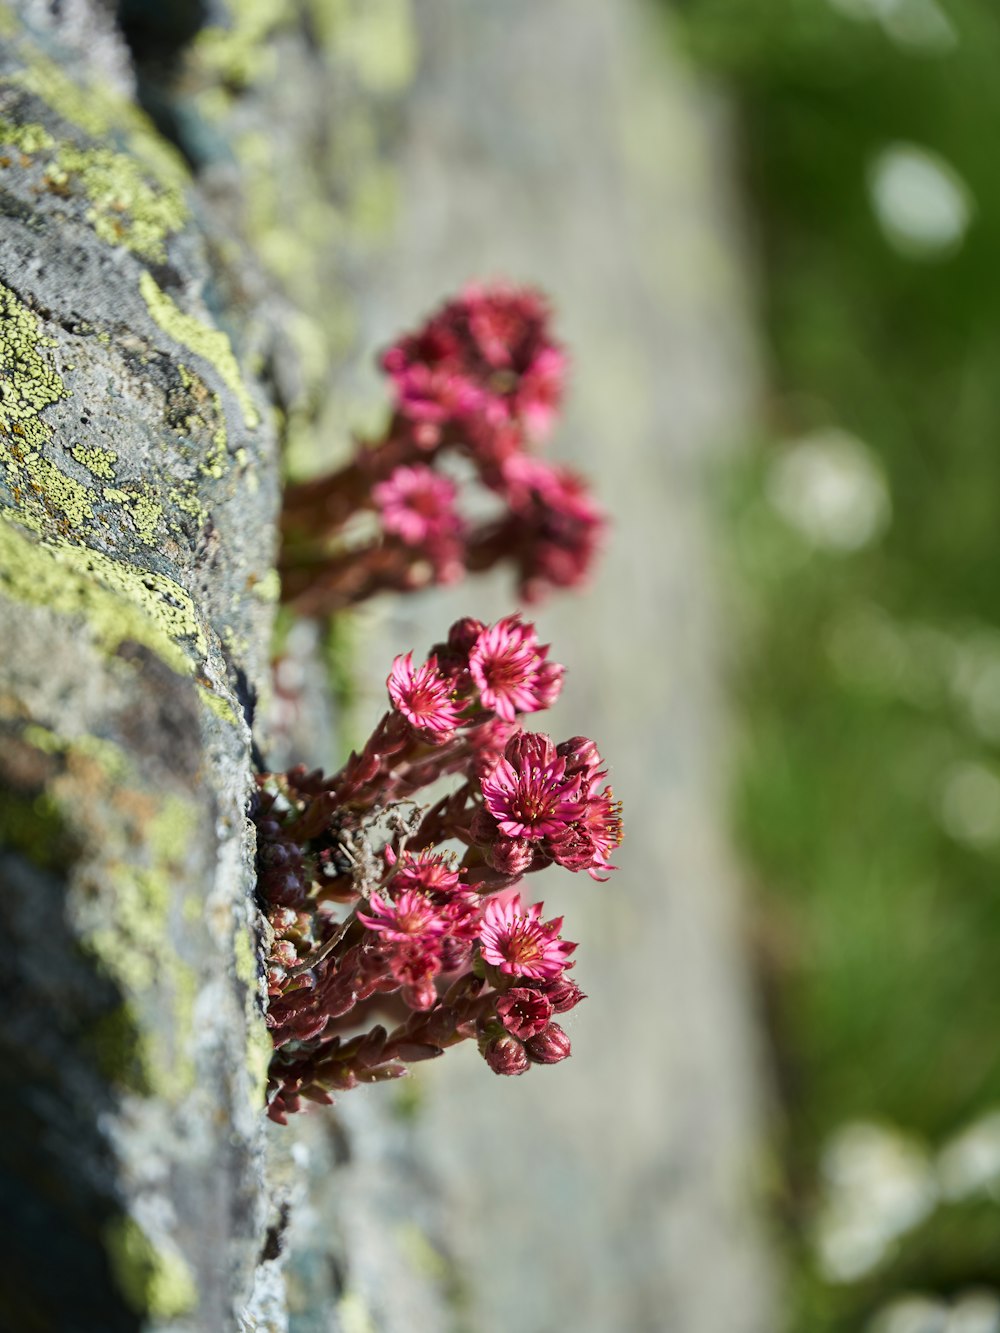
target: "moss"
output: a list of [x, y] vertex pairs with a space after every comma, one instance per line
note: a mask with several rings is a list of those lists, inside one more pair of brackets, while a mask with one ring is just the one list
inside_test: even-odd
[[208, 648], [192, 600], [181, 586], [167, 576], [120, 563], [103, 554], [83, 547], [34, 541], [0, 513], [0, 591], [19, 603], [41, 606], [60, 615], [82, 614], [99, 646], [112, 653], [126, 640], [144, 645], [178, 673], [190, 674], [194, 664], [204, 659]]
[[129, 1305], [136, 1313], [166, 1319], [178, 1317], [192, 1310], [197, 1305], [198, 1293], [193, 1274], [182, 1255], [176, 1250], [156, 1246], [134, 1219], [126, 1215], [114, 1219], [105, 1229], [104, 1238], [113, 1273], [119, 1288]]
[[110, 480], [114, 479], [114, 465], [119, 457], [114, 451], [95, 446], [76, 444], [70, 450], [73, 457], [95, 477]]
[[159, 287], [147, 270], [140, 275], [140, 290], [154, 322], [172, 339], [212, 365], [239, 402], [246, 425], [251, 429], [259, 424], [259, 415], [243, 380], [229, 340], [223, 331], [211, 328], [196, 317], [183, 313]]

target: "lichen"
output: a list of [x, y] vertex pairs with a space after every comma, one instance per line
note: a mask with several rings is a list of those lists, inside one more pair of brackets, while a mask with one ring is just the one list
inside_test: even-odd
[[203, 28], [197, 35], [194, 45], [195, 62], [207, 73], [219, 76], [230, 88], [237, 89], [245, 87], [260, 77], [262, 72], [274, 65], [273, 52], [267, 39], [272, 32], [289, 15], [290, 7], [286, 0], [241, 0], [230, 7], [230, 26], [213, 25]]
[[17, 125], [0, 118], [0, 145], [9, 145], [28, 155], [52, 148], [56, 142], [43, 125], [32, 123]]
[[184, 226], [188, 213], [183, 191], [176, 185], [153, 185], [133, 156], [103, 147], [84, 149], [65, 144], [59, 150], [46, 178], [55, 186], [65, 186], [74, 179], [79, 182], [91, 205], [86, 215], [97, 236], [108, 244], [121, 245], [144, 258], [161, 261], [166, 257], [164, 239]]
[[67, 395], [62, 379], [41, 349], [56, 346], [55, 342], [42, 336], [37, 316], [21, 303], [10, 289], [0, 284], [0, 433], [11, 438], [6, 450], [16, 458], [19, 453], [39, 448], [50, 435], [50, 430], [40, 419], [41, 412]]
[[150, 486], [143, 486], [136, 489], [129, 489], [105, 487], [103, 491], [103, 499], [120, 504], [130, 518], [140, 540], [148, 546], [155, 546], [159, 529], [164, 519], [163, 510]]
[[235, 973], [245, 988], [245, 1012], [247, 1028], [246, 1065], [250, 1076], [252, 1104], [255, 1110], [264, 1107], [270, 1061], [273, 1055], [273, 1043], [259, 1007], [257, 999], [259, 988], [259, 965], [250, 930], [238, 926], [234, 942]]
[[70, 451], [73, 457], [94, 476], [103, 479], [110, 480], [114, 478], [114, 465], [119, 458], [115, 451], [96, 446], [89, 446], [82, 444], [75, 444]]
[[171, 299], [159, 287], [149, 272], [145, 270], [140, 277], [140, 290], [152, 318], [165, 334], [197, 356], [209, 362], [237, 399], [248, 429], [256, 427], [260, 419], [244, 381], [227, 335], [221, 330], [212, 328], [194, 316], [182, 312]]
[[231, 726], [239, 726], [239, 720], [230, 703], [208, 686], [198, 683], [198, 692], [203, 702], [215, 716]]
[[[166, 258], [164, 240], [183, 227], [190, 213], [184, 196], [188, 178], [181, 157], [157, 135], [140, 110], [103, 87], [79, 85], [34, 49], [24, 68], [4, 77], [3, 83], [21, 88], [42, 100], [62, 121], [103, 142], [97, 146], [81, 146], [64, 135], [57, 139], [48, 128], [32, 123], [19, 126], [0, 121], [0, 142], [11, 144], [25, 154], [51, 153], [45, 179], [50, 189], [63, 192], [77, 182], [91, 205], [85, 217], [104, 242], [125, 247], [145, 258], [160, 261]], [[107, 142], [116, 133], [124, 141], [122, 149]]]
[[178, 673], [190, 674], [194, 665], [204, 659], [208, 646], [190, 595], [168, 576], [117, 562], [110, 557], [87, 548], [32, 540], [4, 514], [0, 514], [0, 592], [20, 603], [45, 607], [56, 614], [83, 615], [96, 642], [109, 654], [128, 640], [144, 645]]
[[190, 1268], [178, 1249], [155, 1245], [137, 1221], [130, 1216], [124, 1215], [114, 1219], [105, 1229], [104, 1239], [112, 1270], [120, 1290], [131, 1308], [138, 1314], [167, 1319], [184, 1315], [196, 1306], [198, 1298], [197, 1286]]

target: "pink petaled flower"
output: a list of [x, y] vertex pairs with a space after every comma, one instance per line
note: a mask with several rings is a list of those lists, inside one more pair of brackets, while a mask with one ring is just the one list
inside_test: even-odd
[[430, 545], [444, 537], [454, 537], [462, 531], [462, 521], [455, 508], [456, 486], [450, 479], [437, 473], [425, 464], [397, 467], [388, 478], [372, 487], [372, 496], [379, 510], [383, 530], [400, 538], [407, 545], [418, 547]]
[[566, 833], [553, 839], [549, 849], [558, 863], [574, 871], [586, 869], [593, 879], [603, 878], [598, 872], [615, 869], [608, 857], [622, 842], [621, 802], [616, 801], [611, 786], [600, 787], [608, 772], [594, 742], [584, 737], [575, 737], [557, 746], [557, 753], [566, 761], [567, 774], [580, 777], [583, 811]]
[[496, 1010], [498, 1018], [508, 1032], [523, 1041], [535, 1036], [544, 1031], [552, 1018], [553, 1004], [543, 992], [515, 986], [501, 994], [496, 1001]]
[[[414, 364], [394, 376], [397, 398], [397, 410], [403, 417], [415, 422], [441, 426], [449, 422], [466, 420], [482, 412], [487, 396], [483, 389], [463, 374], [449, 369], [434, 369], [422, 364]], [[425, 443], [434, 445], [438, 440], [438, 435], [426, 435]]]
[[433, 978], [442, 972], [440, 941], [426, 938], [391, 942], [388, 946], [388, 962], [393, 978], [409, 990], [413, 996], [421, 996], [420, 1002], [412, 1007], [427, 1007], [424, 1002], [428, 997]]
[[434, 742], [441, 743], [451, 738], [460, 721], [461, 707], [453, 701], [451, 683], [439, 673], [435, 656], [431, 656], [423, 666], [417, 669], [413, 668], [412, 653], [395, 658], [387, 683], [388, 691], [393, 707], [422, 735]]
[[578, 945], [558, 938], [562, 917], [544, 923], [540, 920], [542, 905], [538, 902], [523, 910], [519, 895], [515, 895], [509, 902], [502, 903], [495, 899], [490, 901], [484, 911], [480, 933], [480, 948], [483, 959], [505, 974], [545, 980], [558, 977], [571, 964], [568, 960]]
[[521, 379], [516, 398], [517, 413], [523, 420], [527, 433], [536, 440], [543, 439], [551, 430], [562, 401], [566, 372], [566, 356], [559, 347], [549, 346], [542, 349]]
[[519, 569], [521, 594], [529, 601], [535, 600], [550, 587], [574, 587], [584, 583], [603, 540], [607, 524], [603, 513], [593, 500], [585, 482], [568, 469], [552, 465], [525, 454], [515, 454], [504, 463], [502, 485], [516, 525], [513, 555]]
[[469, 671], [478, 689], [482, 703], [506, 721], [513, 721], [517, 712], [534, 712], [544, 706], [541, 701], [554, 702], [561, 686], [563, 667], [546, 661], [548, 646], [540, 647], [533, 625], [523, 623], [520, 616], [516, 614], [504, 618], [481, 633], [469, 655]]
[[444, 933], [445, 924], [431, 900], [421, 892], [411, 889], [405, 889], [392, 900], [384, 898], [374, 891], [368, 896], [372, 915], [357, 911], [357, 918], [370, 929], [379, 933], [387, 939], [403, 941], [429, 939]]
[[478, 937], [483, 906], [480, 895], [470, 890], [461, 890], [453, 895], [438, 908], [449, 939], [466, 944], [471, 943]]
[[513, 736], [505, 748], [505, 756], [481, 783], [486, 808], [496, 820], [500, 831], [512, 838], [542, 839], [565, 834], [570, 826], [582, 813], [579, 777], [567, 776], [565, 761], [557, 755], [551, 740], [543, 734], [522, 732]]
[[426, 849], [416, 854], [404, 852], [398, 860], [390, 846], [384, 850], [387, 863], [398, 866], [393, 877], [393, 885], [398, 898], [399, 890], [411, 890], [430, 895], [450, 896], [457, 890], [460, 882], [460, 872], [455, 869], [452, 859], [446, 855]]

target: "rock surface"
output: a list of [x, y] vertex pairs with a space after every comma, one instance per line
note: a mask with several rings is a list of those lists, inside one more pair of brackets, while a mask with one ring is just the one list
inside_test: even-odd
[[0, 894], [10, 999], [0, 1037], [4, 1086], [0, 1149], [6, 1240], [0, 1265], [0, 1323], [19, 1330], [220, 1329], [233, 1326], [252, 1280], [264, 1234], [260, 1100], [269, 1043], [259, 1011], [251, 919], [252, 846], [245, 814], [250, 782], [249, 718], [262, 677], [274, 597], [273, 520], [277, 499], [275, 434], [260, 391], [242, 372], [259, 330], [252, 304], [205, 218], [183, 162], [133, 104], [129, 52], [102, 11], [80, 1], [0, 7], [0, 631], [7, 648], [0, 672]]

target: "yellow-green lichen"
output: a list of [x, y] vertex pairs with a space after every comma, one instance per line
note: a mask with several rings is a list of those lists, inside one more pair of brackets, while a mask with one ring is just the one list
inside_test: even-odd
[[57, 614], [81, 614], [98, 644], [107, 652], [114, 652], [125, 641], [134, 641], [150, 649], [174, 670], [187, 675], [206, 656], [206, 641], [191, 598], [175, 581], [164, 575], [122, 564], [103, 554], [84, 547], [33, 541], [4, 514], [0, 514], [0, 592], [17, 602], [44, 607]]
[[39, 413], [67, 395], [61, 378], [41, 349], [56, 346], [55, 342], [42, 336], [37, 316], [26, 307], [9, 288], [0, 284], [0, 432], [9, 437], [8, 452], [38, 448], [50, 436], [49, 428], [40, 421]]
[[41, 521], [45, 516], [56, 519], [62, 532], [78, 531], [89, 520], [93, 518], [92, 493], [87, 486], [64, 473], [53, 463], [41, 454], [26, 453], [19, 459], [23, 473], [21, 491], [21, 509], [25, 514], [34, 513]]
[[112, 1270], [119, 1288], [131, 1308], [138, 1314], [168, 1319], [184, 1315], [196, 1306], [198, 1298], [197, 1286], [191, 1270], [183, 1256], [176, 1248], [155, 1245], [135, 1219], [126, 1215], [115, 1219], [105, 1228], [104, 1239]]
[[245, 1011], [247, 1027], [246, 1064], [250, 1075], [252, 1104], [256, 1109], [264, 1106], [269, 1066], [273, 1053], [273, 1043], [257, 1003], [259, 984], [259, 971], [257, 955], [249, 928], [237, 926], [234, 942], [235, 969], [238, 978], [245, 987]]
[[171, 299], [159, 287], [149, 272], [145, 270], [140, 277], [140, 290], [154, 322], [172, 339], [212, 365], [236, 398], [241, 408], [246, 425], [251, 428], [259, 424], [259, 415], [243, 380], [229, 340], [224, 332], [210, 327], [197, 318], [181, 311]]
[[79, 755], [96, 764], [111, 783], [120, 784], [128, 772], [129, 764], [124, 752], [116, 743], [88, 734], [73, 737], [61, 736], [38, 723], [28, 723], [21, 732], [22, 738], [36, 749], [48, 754], [68, 754]]
[[140, 1087], [176, 1102], [194, 1086], [193, 1023], [196, 981], [192, 970], [180, 960], [170, 940], [171, 883], [186, 851], [197, 834], [199, 809], [191, 799], [169, 794], [143, 829], [150, 859], [147, 865], [137, 864], [134, 854], [108, 858], [103, 872], [102, 895], [107, 895], [106, 924], [85, 933], [85, 944], [107, 974], [114, 979], [129, 1003], [134, 1004], [155, 989], [168, 991], [172, 1017], [169, 1033], [136, 1022], [131, 1056], [136, 1066], [134, 1074]]
[[239, 0], [230, 6], [230, 25], [226, 27], [215, 25], [203, 28], [197, 35], [194, 45], [194, 62], [207, 74], [218, 76], [231, 87], [237, 89], [249, 85], [274, 66], [274, 53], [268, 41], [269, 34], [292, 12], [287, 0]]
[[336, 1312], [338, 1326], [346, 1333], [376, 1333], [377, 1328], [369, 1308], [362, 1295], [354, 1290], [347, 1290], [337, 1303]]
[[417, 47], [411, 0], [312, 0], [311, 9], [324, 45], [352, 68], [362, 86], [371, 93], [385, 95], [398, 94], [412, 82], [416, 71]]
[[103, 479], [110, 480], [114, 478], [114, 466], [119, 456], [114, 451], [97, 446], [89, 446], [81, 444], [75, 444], [70, 451], [73, 457], [94, 476]]
[[151, 488], [146, 485], [136, 489], [123, 489], [107, 487], [103, 490], [104, 499], [121, 505], [129, 516], [140, 540], [148, 546], [155, 546], [159, 529], [164, 517], [162, 508]]
[[209, 687], [198, 683], [198, 692], [203, 702], [213, 714], [227, 724], [235, 727], [239, 725], [239, 720], [231, 705], [226, 699]]
[[55, 142], [52, 136], [42, 125], [30, 123], [22, 125], [17, 125], [0, 118], [0, 145], [16, 147], [22, 153], [29, 155], [52, 148]]
[[[157, 135], [151, 124], [132, 104], [104, 88], [95, 86], [82, 87], [34, 50], [24, 69], [5, 77], [3, 82], [22, 88], [43, 100], [62, 120], [103, 141], [100, 146], [83, 147], [64, 138], [58, 141], [46, 127], [35, 124], [16, 126], [0, 121], [0, 142], [9, 143], [25, 154], [49, 153], [53, 155], [45, 175], [50, 189], [65, 191], [78, 184], [91, 204], [86, 217], [100, 239], [112, 245], [122, 245], [147, 259], [164, 260], [166, 237], [182, 228], [189, 214], [184, 194], [188, 174], [179, 155]], [[114, 130], [124, 141], [124, 150], [107, 142]]]
[[254, 597], [267, 604], [276, 604], [280, 596], [280, 577], [277, 570], [272, 568], [253, 584], [251, 591]]
[[140, 164], [131, 155], [106, 148], [83, 149], [64, 144], [47, 176], [54, 185], [63, 186], [77, 180], [91, 204], [86, 217], [99, 238], [109, 244], [122, 245], [144, 258], [162, 261], [166, 256], [164, 241], [169, 234], [179, 231], [187, 220], [188, 212], [182, 189], [176, 184], [158, 185], [151, 183]]

